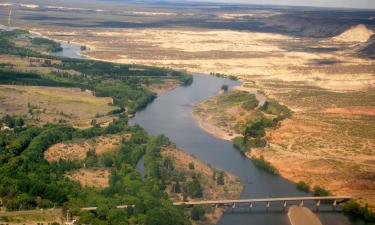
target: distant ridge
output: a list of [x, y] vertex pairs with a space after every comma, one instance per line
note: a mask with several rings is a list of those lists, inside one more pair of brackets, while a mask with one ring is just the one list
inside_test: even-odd
[[360, 42], [362, 43], [367, 42], [374, 33], [372, 30], [368, 29], [365, 25], [361, 24], [358, 25], [353, 27], [347, 30], [341, 34], [333, 38], [336, 40], [346, 42]]

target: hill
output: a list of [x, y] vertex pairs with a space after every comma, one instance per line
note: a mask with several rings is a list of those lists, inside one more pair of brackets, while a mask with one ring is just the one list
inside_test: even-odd
[[345, 42], [363, 42], [361, 43], [367, 42], [374, 33], [372, 30], [368, 29], [365, 25], [360, 24], [358, 25], [353, 27], [339, 35], [333, 38], [336, 40], [342, 41]]

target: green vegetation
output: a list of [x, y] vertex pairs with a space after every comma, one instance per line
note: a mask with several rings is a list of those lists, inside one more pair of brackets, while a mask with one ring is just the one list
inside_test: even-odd
[[[63, 205], [71, 210], [76, 215], [80, 216], [80, 223], [103, 224], [128, 224], [128, 221], [138, 221], [143, 224], [188, 224], [187, 220], [180, 209], [173, 206], [164, 193], [165, 173], [163, 172], [172, 169], [168, 163], [164, 163], [160, 153], [161, 147], [170, 145], [169, 141], [165, 136], [151, 137], [138, 126], [127, 126], [127, 116], [122, 116], [105, 128], [93, 127], [83, 130], [76, 129], [64, 124], [49, 124], [42, 127], [27, 126], [17, 129], [2, 131], [0, 137], [0, 177], [0, 195], [6, 208], [10, 210], [41, 208], [49, 208]], [[44, 151], [50, 146], [61, 141], [79, 138], [87, 138], [124, 131], [132, 133], [132, 138], [124, 143], [115, 151], [98, 157], [93, 150], [89, 151], [85, 160], [81, 162], [63, 161], [48, 163], [43, 157]], [[78, 182], [70, 180], [64, 177], [65, 172], [75, 170], [84, 166], [89, 167], [110, 167], [112, 171], [108, 188], [103, 189], [83, 188]], [[135, 170], [135, 164], [145, 154], [146, 168], [146, 176], [144, 181]], [[94, 212], [80, 212], [79, 208], [85, 206], [99, 206], [98, 210]], [[136, 208], [118, 209], [114, 206], [122, 204], [135, 205]], [[188, 189], [195, 195], [199, 194], [195, 188], [196, 182]]]
[[368, 205], [366, 204], [364, 207], [362, 206], [358, 203], [354, 201], [350, 201], [343, 204], [343, 212], [349, 216], [351, 220], [356, 221], [360, 221], [364, 222], [365, 225], [370, 225], [375, 224], [375, 213], [369, 209]]
[[285, 106], [273, 100], [268, 100], [261, 106], [259, 106], [259, 102], [254, 94], [244, 91], [233, 91], [235, 92], [225, 93], [219, 96], [215, 97], [211, 100], [207, 101], [195, 111], [202, 116], [208, 114], [212, 115], [215, 125], [219, 126], [225, 130], [239, 134], [242, 134], [242, 137], [237, 135], [233, 140], [233, 144], [236, 149], [244, 153], [250, 150], [254, 147], [259, 148], [263, 148], [267, 146], [266, 133], [266, 128], [276, 128], [282, 120], [291, 116], [292, 112]]
[[198, 179], [199, 178], [193, 177], [192, 181], [189, 181], [186, 186], [186, 193], [192, 198], [199, 198], [203, 197], [203, 190], [201, 185]]
[[228, 92], [229, 88], [228, 85], [222, 85], [221, 88], [221, 90], [225, 91], [223, 92]]
[[51, 40], [45, 38], [41, 38], [37, 37], [38, 38], [32, 38], [32, 44], [40, 46], [45, 48], [47, 52], [58, 52], [63, 50], [60, 43], [55, 42]]
[[297, 189], [305, 192], [310, 192], [311, 190], [310, 186], [308, 186], [310, 185], [304, 182], [305, 181], [301, 181], [297, 183], [296, 186]]
[[219, 174], [217, 178], [216, 179], [217, 184], [220, 185], [224, 185], [225, 183], [224, 176], [224, 172], [223, 171], [219, 171]]
[[[163, 83], [165, 79], [174, 79], [185, 85], [191, 84], [192, 76], [166, 68], [158, 68], [146, 66], [119, 64], [89, 60], [62, 58], [53, 57], [36, 51], [32, 48], [20, 47], [14, 40], [29, 40], [28, 32], [17, 30], [14, 31], [0, 31], [0, 54], [7, 54], [22, 57], [38, 57], [44, 59], [54, 60], [53, 63], [42, 63], [37, 66], [50, 68], [50, 72], [36, 73], [25, 69], [21, 70], [9, 65], [0, 65], [0, 84], [7, 84], [72, 87], [78, 87], [82, 90], [91, 90], [97, 97], [111, 97], [114, 105], [120, 108], [110, 113], [121, 115], [106, 127], [100, 127], [94, 119], [90, 128], [81, 130], [64, 123], [48, 124], [41, 127], [26, 125], [21, 117], [6, 116], [1, 120], [1, 124], [10, 128], [0, 131], [0, 197], [7, 210], [20, 210], [63, 206], [79, 217], [79, 224], [91, 224], [95, 225], [108, 224], [190, 224], [181, 209], [173, 205], [164, 193], [167, 183], [175, 182], [175, 193], [181, 192], [192, 197], [203, 197], [202, 188], [199, 182], [199, 177], [193, 176], [191, 180], [185, 178], [184, 174], [177, 174], [174, 170], [173, 162], [167, 158], [163, 158], [160, 153], [161, 149], [172, 145], [166, 136], [152, 137], [138, 126], [129, 126], [127, 113], [133, 113], [145, 106], [157, 96], [146, 87], [155, 83]], [[73, 161], [62, 160], [50, 163], [44, 159], [44, 153], [51, 145], [64, 141], [76, 139], [87, 139], [108, 134], [115, 134], [122, 132], [131, 133], [131, 140], [124, 140], [116, 150], [98, 156], [94, 148], [87, 152], [86, 159]], [[67, 179], [64, 173], [83, 168], [107, 168], [111, 170], [109, 187], [102, 189], [83, 187], [79, 182]], [[59, 47], [58, 43], [40, 38], [33, 38], [31, 44], [51, 52], [57, 51]], [[145, 156], [145, 175], [144, 180], [134, 168], [142, 156]], [[80, 212], [80, 207], [97, 206], [97, 212]], [[118, 209], [114, 206], [123, 204], [136, 206], [125, 209]]]
[[210, 75], [218, 77], [223, 77], [228, 78], [228, 79], [237, 81], [238, 79], [236, 76], [223, 74], [221, 73], [216, 73], [210, 72]]
[[253, 97], [242, 103], [241, 106], [242, 108], [248, 111], [253, 110], [259, 105], [259, 101], [255, 98], [255, 95], [253, 95]]
[[311, 191], [313, 191], [313, 195], [316, 196], [328, 196], [332, 195], [329, 191], [319, 186], [314, 186], [313, 190]]
[[253, 157], [251, 158], [254, 165], [274, 175], [278, 175], [279, 173], [279, 172], [276, 167], [275, 167], [267, 161], [265, 160], [263, 156], [262, 156], [259, 158]]
[[289, 117], [292, 116], [292, 111], [286, 107], [287, 106], [282, 105], [276, 101], [272, 100], [270, 100], [265, 102], [261, 110], [269, 114], [276, 115], [279, 121]]
[[196, 205], [198, 206], [193, 206], [192, 210], [191, 211], [191, 218], [194, 220], [200, 220], [204, 219], [205, 214], [205, 210], [202, 206]]
[[233, 144], [234, 147], [238, 150], [243, 153], [245, 153], [252, 147], [246, 142], [245, 142], [243, 137], [237, 137], [232, 140]]

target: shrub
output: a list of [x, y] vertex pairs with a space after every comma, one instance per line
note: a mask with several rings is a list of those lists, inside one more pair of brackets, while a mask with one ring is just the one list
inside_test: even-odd
[[216, 181], [217, 181], [217, 184], [220, 185], [224, 185], [225, 181], [224, 180], [224, 172], [222, 171], [220, 171]]
[[191, 211], [191, 218], [194, 220], [202, 220], [204, 217], [205, 213], [205, 209], [201, 206], [196, 205], [195, 207], [194, 205]]
[[316, 196], [329, 196], [332, 194], [329, 191], [319, 186], [315, 186], [313, 189], [313, 195]]
[[303, 181], [301, 181], [297, 183], [296, 186], [297, 189], [305, 192], [310, 192], [310, 186], [306, 183]]
[[279, 172], [276, 167], [275, 167], [267, 161], [265, 160], [263, 156], [259, 157], [261, 158], [252, 157], [252, 160], [255, 166], [264, 170], [274, 175], [278, 175], [279, 173]]
[[199, 198], [203, 197], [203, 191], [201, 186], [197, 178], [194, 178], [193, 180], [187, 183], [186, 188], [187, 193], [190, 197], [195, 198]]
[[366, 224], [374, 224], [375, 222], [375, 213], [368, 209], [368, 205], [366, 204], [364, 207], [362, 206], [358, 203], [354, 201], [350, 201], [343, 204], [343, 212], [351, 217], [351, 219], [356, 220], [361, 220]]

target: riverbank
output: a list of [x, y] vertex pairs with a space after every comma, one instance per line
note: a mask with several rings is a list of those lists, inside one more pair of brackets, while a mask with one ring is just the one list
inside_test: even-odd
[[[311, 186], [321, 186], [336, 195], [350, 195], [358, 198], [362, 205], [368, 204], [375, 205], [375, 183], [372, 175], [375, 167], [371, 162], [375, 159], [370, 147], [374, 145], [373, 132], [368, 129], [373, 117], [370, 113], [373, 107], [358, 107], [354, 110], [346, 109], [345, 105], [354, 105], [354, 95], [362, 99], [361, 105], [371, 105], [370, 100], [371, 96], [365, 92], [334, 92], [318, 88], [301, 89], [297, 92], [284, 90], [294, 87], [273, 83], [272, 87], [268, 85], [267, 93], [279, 101], [291, 107], [294, 112], [292, 117], [281, 122], [277, 129], [266, 129], [266, 135], [267, 145], [262, 148], [254, 148], [246, 153], [247, 158], [262, 157], [276, 167], [282, 177], [292, 182], [296, 183], [303, 181]], [[194, 113], [193, 117], [202, 128], [216, 137], [228, 140], [225, 136], [234, 131], [218, 126], [217, 121], [206, 119], [212, 117], [214, 111], [207, 110], [205, 114]], [[331, 110], [333, 104], [341, 110]], [[277, 91], [283, 86], [284, 91]], [[210, 104], [216, 103], [211, 98]], [[222, 111], [227, 114], [232, 111]], [[239, 90], [247, 90], [240, 87]], [[218, 103], [215, 107], [221, 107]], [[241, 117], [239, 111], [237, 117]]]

